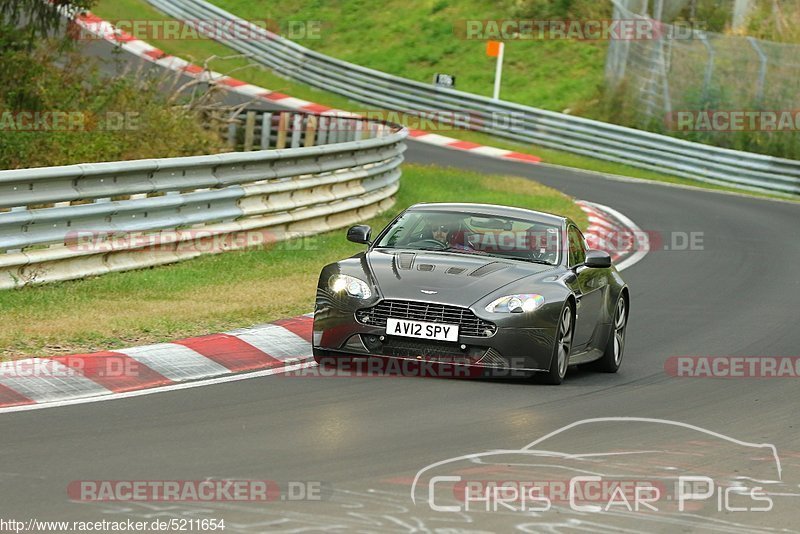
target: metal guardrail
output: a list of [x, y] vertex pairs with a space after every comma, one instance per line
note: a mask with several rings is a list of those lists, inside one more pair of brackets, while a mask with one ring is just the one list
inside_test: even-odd
[[[170, 263], [206, 254], [255, 246], [342, 227], [373, 216], [391, 206], [398, 188], [407, 130], [399, 126], [356, 119], [337, 119], [343, 142], [316, 146], [189, 157], [86, 164], [57, 167], [0, 171], [0, 289], [107, 273]], [[307, 114], [292, 114], [299, 125], [320, 119]], [[305, 143], [326, 142], [318, 129]]]
[[295, 148], [360, 140], [376, 136], [376, 132], [380, 125], [377, 121], [353, 121], [348, 118], [287, 111], [275, 111], [259, 109], [247, 109], [226, 119], [218, 116], [208, 121], [218, 128], [222, 127], [221, 136], [226, 139], [230, 148], [248, 151], [255, 149], [272, 149]]
[[[514, 140], [701, 181], [753, 190], [796, 195], [800, 193], [800, 161], [726, 149], [503, 101], [401, 78], [323, 55], [260, 28], [203, 0], [147, 0], [162, 11], [189, 24], [196, 20], [223, 19], [232, 22], [231, 34], [223, 36], [225, 44], [283, 75], [369, 105], [426, 117], [435, 117], [438, 121]], [[263, 39], [235, 39], [236, 35], [263, 35]], [[248, 29], [236, 33], [241, 26]]]

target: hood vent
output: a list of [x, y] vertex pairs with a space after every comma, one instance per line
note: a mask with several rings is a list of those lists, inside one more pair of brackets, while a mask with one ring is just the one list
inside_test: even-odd
[[434, 265], [428, 264], [419, 264], [417, 268], [419, 271], [428, 272], [434, 271], [435, 267]]
[[464, 272], [466, 269], [458, 267], [451, 267], [445, 272], [448, 274], [454, 275], [458, 275]]
[[398, 269], [403, 270], [409, 270], [412, 268], [416, 254], [412, 253], [405, 252], [407, 253], [400, 253], [395, 256], [395, 261]]
[[499, 262], [493, 262], [480, 267], [469, 274], [469, 276], [474, 277], [482, 277], [506, 268], [509, 266], [508, 264]]

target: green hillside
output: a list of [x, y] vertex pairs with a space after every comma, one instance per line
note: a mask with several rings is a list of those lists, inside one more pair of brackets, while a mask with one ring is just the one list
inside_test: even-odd
[[[604, 3], [586, 0], [535, 1], [449, 0], [342, 0], [335, 1], [306, 0], [290, 2], [273, 0], [213, 0], [215, 4], [243, 18], [256, 21], [268, 20], [271, 27], [281, 28], [287, 37], [299, 37], [288, 34], [293, 22], [319, 21], [319, 32], [317, 37], [295, 39], [302, 45], [348, 61], [424, 82], [430, 82], [436, 72], [456, 75], [458, 89], [491, 96], [493, 86], [495, 59], [486, 56], [484, 40], [465, 40], [465, 22], [523, 18], [552, 19], [587, 17], [609, 18], [611, 9]], [[506, 42], [502, 98], [557, 111], [583, 108], [596, 97], [602, 80], [607, 43], [603, 41], [578, 41], [565, 39], [541, 41], [510, 41]], [[124, 18], [126, 11], [134, 18], [141, 18], [143, 0], [101, 0], [95, 11], [110, 18]]]

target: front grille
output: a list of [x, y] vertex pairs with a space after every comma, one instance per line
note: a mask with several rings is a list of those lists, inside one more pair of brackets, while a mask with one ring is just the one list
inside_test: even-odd
[[356, 311], [356, 316], [359, 322], [374, 326], [385, 327], [387, 323], [387, 318], [403, 319], [435, 323], [454, 324], [459, 326], [459, 333], [464, 336], [481, 337], [490, 337], [498, 330], [494, 323], [480, 319], [470, 309], [454, 306], [421, 302], [393, 300], [384, 300], [373, 307]]

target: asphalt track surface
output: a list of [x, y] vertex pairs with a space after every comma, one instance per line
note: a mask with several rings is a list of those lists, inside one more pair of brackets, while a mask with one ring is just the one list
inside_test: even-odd
[[[0, 507], [4, 519], [101, 520], [192, 518], [224, 518], [227, 532], [297, 531], [404, 532], [450, 529], [454, 532], [558, 531], [682, 531], [737, 532], [797, 530], [800, 485], [799, 378], [745, 379], [675, 378], [665, 373], [665, 363], [671, 356], [799, 356], [798, 317], [800, 243], [796, 236], [800, 205], [654, 184], [616, 181], [588, 173], [491, 159], [409, 141], [408, 161], [531, 178], [576, 197], [616, 208], [646, 230], [665, 239], [642, 261], [623, 273], [631, 289], [632, 309], [624, 364], [616, 376], [571, 369], [563, 386], [552, 387], [511, 380], [482, 381], [407, 377], [289, 377], [280, 375], [121, 400], [0, 415]], [[560, 428], [587, 418], [650, 418], [677, 421], [746, 442], [775, 444], [782, 465], [779, 481], [769, 454], [684, 427], [644, 421], [606, 421], [578, 427], [547, 441], [548, 450], [586, 454], [647, 449], [656, 452], [619, 461], [604, 458], [593, 464], [592, 473], [648, 480], [667, 472], [706, 475], [721, 485], [741, 477], [763, 481], [775, 505], [770, 512], [724, 512], [715, 497], [681, 513], [674, 510], [629, 512], [618, 507], [603, 513], [577, 512], [561, 501], [547, 512], [491, 511], [434, 512], [424, 498], [411, 501], [411, 483], [418, 471], [433, 463], [466, 454], [502, 449], [517, 449]], [[322, 482], [325, 489], [323, 501], [255, 503], [76, 503], [67, 498], [67, 484], [79, 480], [202, 480], [207, 479], [255, 479]], [[703, 250], [663, 250], [673, 233], [703, 232]], [[508, 479], [509, 461], [483, 465], [478, 479]]]

